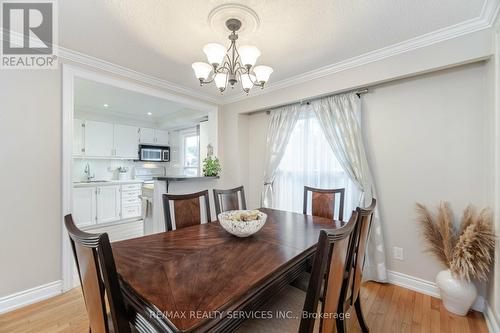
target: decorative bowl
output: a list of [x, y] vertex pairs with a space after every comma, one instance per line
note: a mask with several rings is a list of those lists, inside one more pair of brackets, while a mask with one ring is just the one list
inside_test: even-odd
[[[218, 214], [218, 219], [222, 227], [228, 232], [238, 237], [247, 237], [259, 231], [263, 227], [266, 222], [267, 218], [266, 214], [256, 210], [251, 211], [247, 210], [234, 210], [228, 211]], [[257, 215], [257, 218], [249, 220], [240, 220], [241, 216], [245, 217], [249, 215]]]

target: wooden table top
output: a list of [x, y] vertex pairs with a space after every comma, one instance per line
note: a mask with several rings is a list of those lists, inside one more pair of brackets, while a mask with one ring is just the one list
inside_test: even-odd
[[124, 284], [149, 308], [164, 313], [162, 320], [175, 331], [193, 331], [218, 318], [207, 318], [212, 314], [237, 308], [238, 303], [273, 277], [293, 265], [295, 261], [302, 260], [313, 253], [321, 229], [340, 227], [340, 223], [328, 219], [283, 211], [261, 208], [268, 216], [265, 226], [257, 233], [247, 238], [238, 238], [228, 233], [216, 222], [194, 226], [176, 230], [113, 243], [112, 248], [118, 272]]

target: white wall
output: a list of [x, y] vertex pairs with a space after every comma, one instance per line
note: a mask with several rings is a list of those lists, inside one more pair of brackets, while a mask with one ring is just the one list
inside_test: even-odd
[[[488, 92], [488, 65], [482, 62], [386, 83], [370, 89], [370, 93], [362, 96], [364, 129], [369, 157], [378, 191], [380, 211], [385, 235], [388, 269], [433, 282], [437, 272], [442, 268], [430, 254], [426, 253], [415, 222], [415, 202], [421, 202], [433, 207], [441, 200], [449, 200], [457, 215], [461, 214], [462, 209], [470, 202], [482, 207], [491, 203], [491, 144], [492, 134], [490, 129], [491, 109], [486, 99]], [[238, 115], [236, 109], [224, 112], [224, 129], [235, 127], [248, 138], [230, 142], [224, 141], [224, 165], [229, 164], [238, 171], [240, 161], [248, 161], [247, 173], [234, 171], [231, 176], [245, 184], [250, 207], [258, 207], [262, 188], [263, 160], [265, 149], [265, 138], [269, 117], [264, 112], [253, 115]], [[392, 259], [392, 246], [398, 246], [404, 249], [405, 261], [400, 261]]]
[[60, 70], [36, 70], [18, 71], [2, 70], [0, 74], [0, 130], [2, 142], [0, 146], [0, 181], [2, 188], [0, 207], [2, 214], [0, 225], [0, 297], [9, 294], [61, 279], [61, 147]]
[[[486, 65], [474, 64], [379, 86], [363, 97], [364, 128], [369, 158], [378, 191], [380, 212], [383, 223], [388, 261], [388, 269], [424, 279], [434, 281], [437, 272], [443, 268], [430, 254], [424, 252], [422, 239], [418, 237], [419, 231], [415, 222], [415, 202], [421, 202], [432, 208], [442, 200], [449, 201], [457, 217], [469, 202], [482, 207], [490, 204], [491, 193], [488, 189], [491, 176], [489, 142], [492, 137], [483, 135], [488, 131], [488, 119], [492, 109], [487, 109], [486, 95]], [[403, 247], [405, 257], [404, 261], [393, 260], [391, 251], [393, 246]]]

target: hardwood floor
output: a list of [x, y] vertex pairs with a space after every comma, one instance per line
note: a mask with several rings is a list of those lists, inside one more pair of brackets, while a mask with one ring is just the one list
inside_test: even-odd
[[[435, 298], [393, 285], [369, 282], [364, 284], [361, 293], [363, 310], [371, 333], [400, 332], [407, 332], [484, 333], [488, 331], [483, 315], [477, 312], [471, 312], [465, 317], [456, 316], [446, 311], [440, 300]], [[0, 332], [18, 333], [31, 332], [45, 332], [49, 333], [64, 332], [79, 333], [88, 332], [88, 327], [85, 308], [80, 289], [76, 288], [65, 294], [25, 307], [0, 316]], [[352, 317], [348, 324], [348, 332], [361, 332], [356, 319]]]

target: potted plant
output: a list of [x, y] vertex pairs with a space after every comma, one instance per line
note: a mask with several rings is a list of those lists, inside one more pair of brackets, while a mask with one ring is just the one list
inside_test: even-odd
[[423, 237], [427, 243], [427, 248], [447, 269], [439, 272], [436, 278], [436, 283], [440, 291], [443, 304], [448, 311], [460, 315], [466, 315], [476, 298], [477, 290], [472, 279], [487, 281], [488, 273], [493, 263], [494, 258], [495, 236], [492, 225], [492, 214], [491, 209], [485, 208], [478, 214], [476, 208], [471, 205], [467, 206], [463, 214], [459, 228], [455, 228], [453, 221], [453, 215], [449, 203], [443, 201], [438, 208], [437, 214], [433, 215], [424, 205], [417, 203], [418, 222], [421, 227]]
[[221, 166], [218, 158], [217, 157], [213, 157], [210, 155], [203, 160], [203, 172], [204, 176], [209, 177], [211, 177], [218, 176], [221, 170]]

